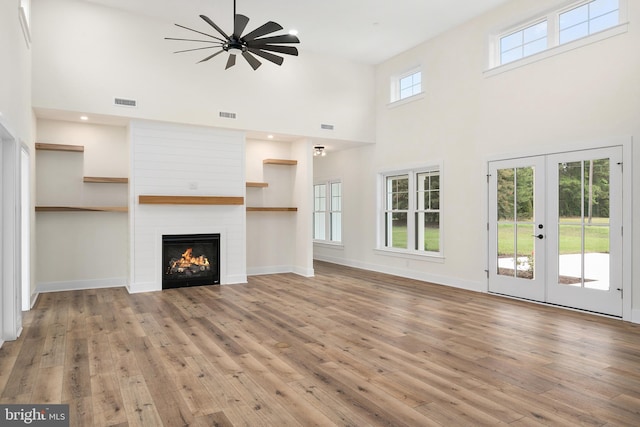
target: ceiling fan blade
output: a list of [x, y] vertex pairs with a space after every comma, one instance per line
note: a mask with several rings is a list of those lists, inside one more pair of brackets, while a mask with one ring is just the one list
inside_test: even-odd
[[199, 63], [207, 61], [225, 51], [222, 48], [221, 50], [197, 62]]
[[235, 65], [236, 61], [236, 55], [234, 54], [230, 54], [228, 58], [225, 70], [230, 68]]
[[249, 47], [248, 50], [252, 52], [252, 53], [278, 65], [282, 65], [282, 64], [284, 60], [282, 57], [269, 53], [270, 52], [261, 51], [257, 49]]
[[203, 32], [178, 24], [174, 24], [177, 26], [181, 28], [186, 29], [190, 31], [210, 37], [223, 42], [226, 42], [226, 40], [220, 38]]
[[298, 50], [294, 47], [287, 46], [269, 45], [257, 45], [251, 44], [253, 45], [247, 46], [255, 49], [264, 50], [297, 56], [298, 56]]
[[240, 14], [236, 14], [235, 16], [234, 25], [234, 30], [233, 35], [234, 37], [239, 39], [244, 31], [249, 21], [249, 18], [245, 16]]
[[217, 48], [221, 47], [219, 46], [208, 46], [206, 47], [196, 48], [181, 50], [173, 52], [174, 53], [180, 53], [192, 51], [208, 49]]
[[255, 44], [263, 43], [261, 44], [278, 43], [301, 43], [297, 36], [289, 34], [284, 34], [286, 35], [281, 35], [262, 38], [255, 39], [250, 43]]
[[270, 21], [252, 31], [240, 39], [246, 42], [253, 40], [258, 37], [277, 31], [284, 29], [282, 26], [272, 21]]
[[221, 44], [221, 42], [220, 41], [206, 40], [191, 39], [177, 38], [165, 37], [165, 40], [169, 40], [186, 41], [196, 42], [211, 43]]
[[219, 32], [225, 39], [229, 39], [229, 37], [219, 26], [214, 23], [211, 19], [204, 15], [200, 15], [201, 18]]
[[251, 54], [247, 51], [242, 51], [242, 56], [244, 57], [254, 70], [261, 66], [261, 62]]

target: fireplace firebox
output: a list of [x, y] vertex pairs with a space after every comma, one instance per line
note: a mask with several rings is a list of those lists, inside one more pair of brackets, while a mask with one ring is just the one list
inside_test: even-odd
[[189, 234], [185, 235], [162, 235], [162, 289], [219, 284], [220, 280], [220, 234]]

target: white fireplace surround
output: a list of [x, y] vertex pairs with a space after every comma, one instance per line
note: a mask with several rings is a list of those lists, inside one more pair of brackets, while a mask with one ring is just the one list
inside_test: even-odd
[[246, 283], [246, 211], [244, 205], [199, 205], [139, 204], [139, 195], [188, 196], [216, 196], [245, 197], [245, 141], [243, 132], [143, 121], [133, 121], [130, 126], [130, 144], [131, 148], [129, 210], [130, 242], [130, 269], [129, 292], [134, 293], [162, 290], [162, 236], [180, 234], [220, 234], [220, 285]]

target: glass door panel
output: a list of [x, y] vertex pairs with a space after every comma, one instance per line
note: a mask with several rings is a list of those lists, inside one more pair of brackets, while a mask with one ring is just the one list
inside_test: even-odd
[[549, 221], [557, 224], [557, 233], [550, 234], [549, 245], [550, 252], [548, 294], [549, 302], [608, 314], [621, 315], [622, 301], [620, 291], [622, 240], [613, 230], [619, 230], [621, 225], [621, 148], [611, 148], [558, 154], [549, 157], [549, 170], [555, 171], [549, 177]]
[[544, 296], [544, 273], [544, 261], [540, 262], [540, 256], [544, 257], [544, 247], [541, 243], [544, 236], [543, 223], [536, 218], [537, 212], [544, 212], [543, 184], [544, 170], [544, 157], [491, 162], [489, 175], [491, 208], [489, 214], [490, 251], [489, 282], [489, 291], [532, 299], [542, 300]]

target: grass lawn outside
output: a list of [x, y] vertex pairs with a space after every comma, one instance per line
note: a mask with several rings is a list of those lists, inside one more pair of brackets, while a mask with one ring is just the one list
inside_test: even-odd
[[[516, 227], [513, 223], [498, 223], [498, 256], [513, 256], [514, 252], [514, 235], [517, 227], [518, 241], [517, 256], [529, 256], [533, 253], [534, 239], [532, 236], [539, 233], [538, 229], [532, 224], [520, 224]], [[600, 221], [594, 221], [592, 225], [585, 224], [584, 230], [585, 242], [585, 253], [609, 253], [609, 225]], [[582, 249], [582, 225], [574, 223], [563, 223], [559, 225], [559, 249], [560, 255], [581, 253]]]
[[[513, 256], [515, 251], [514, 244], [514, 232], [519, 235], [517, 256], [530, 256], [534, 249], [534, 234], [540, 233], [534, 224], [520, 224], [516, 227], [513, 222], [499, 222], [498, 227], [498, 256]], [[594, 218], [591, 225], [585, 224], [584, 228], [585, 244], [585, 253], [609, 253], [609, 231], [608, 218]], [[571, 218], [563, 220], [559, 227], [559, 243], [560, 255], [581, 253], [583, 236], [582, 229], [579, 219]], [[439, 251], [439, 228], [426, 228], [424, 238], [425, 250], [432, 251]], [[407, 226], [394, 226], [393, 231], [393, 248], [407, 249]]]

